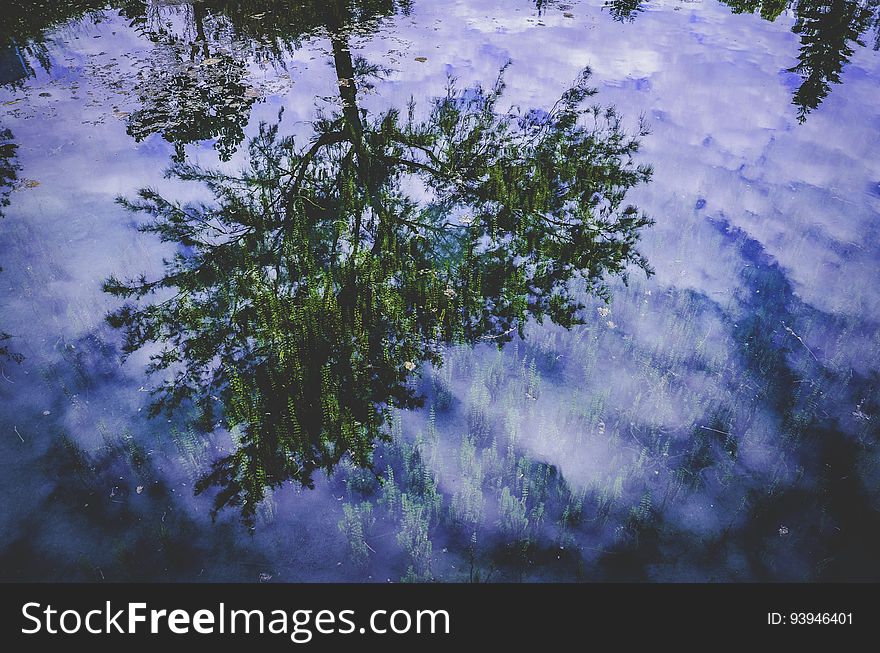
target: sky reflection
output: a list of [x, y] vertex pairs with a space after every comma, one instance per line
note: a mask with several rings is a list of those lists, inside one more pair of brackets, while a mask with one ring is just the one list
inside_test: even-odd
[[[589, 3], [413, 1], [407, 12], [390, 13], [351, 35], [352, 52], [391, 70], [361, 97], [370, 111], [442, 94], [448, 75], [488, 86], [508, 59], [506, 101], [526, 107], [547, 107], [589, 65], [599, 103], [615, 105], [631, 128], [643, 114], [651, 126], [638, 157], [654, 167], [654, 178], [627, 197], [655, 219], [641, 246], [656, 275], [615, 285], [611, 304], [589, 300], [587, 324], [570, 329], [534, 324], [500, 352], [488, 345], [450, 349], [443, 366], [421, 371], [427, 407], [395, 416], [396, 440], [374, 454], [385, 485], [347, 467], [308, 490], [287, 486], [262, 505], [255, 535], [249, 537], [231, 513], [210, 522], [210, 501], [191, 492], [198, 472], [231, 443], [222, 428], [206, 437], [191, 432], [188, 415], [147, 419], [146, 351], [120, 362], [119, 337], [103, 320], [117, 304], [100, 287], [109, 275], [157, 277], [174, 248], [136, 230], [132, 216], [113, 202], [148, 185], [181, 200], [205, 199], [198, 187], [162, 177], [174, 157], [233, 172], [245, 163], [241, 143], [283, 108], [282, 131], [305, 134], [318, 102], [333, 102], [338, 90], [325, 32], [306, 28], [292, 47], [275, 51], [248, 32], [230, 31], [221, 10], [209, 3], [204, 40], [222, 78], [193, 77], [209, 86], [202, 109], [219, 118], [205, 130], [182, 134], [173, 119], [156, 114], [150, 72], [187, 71], [190, 43], [201, 41], [188, 4], [151, 3], [146, 23], [106, 6], [97, 23], [88, 4], [73, 7], [69, 24], [16, 34], [3, 53], [0, 123], [16, 146], [17, 177], [6, 184], [9, 202], [0, 221], [0, 330], [13, 336], [1, 344], [25, 359], [20, 364], [0, 358], [3, 560], [5, 577], [67, 579], [133, 578], [327, 580], [474, 579], [474, 567], [496, 580], [588, 579], [749, 580], [878, 579], [878, 410], [880, 300], [877, 279], [880, 164], [876, 151], [878, 59], [874, 46], [876, 6], [854, 2], [827, 2], [839, 24], [827, 27], [839, 55], [821, 69], [806, 56], [824, 7], [701, 2]], [[213, 105], [235, 93], [241, 98], [227, 124]], [[418, 547], [422, 522], [432, 547]], [[183, 110], [180, 125], [198, 120]], [[182, 545], [195, 532], [199, 545]]]

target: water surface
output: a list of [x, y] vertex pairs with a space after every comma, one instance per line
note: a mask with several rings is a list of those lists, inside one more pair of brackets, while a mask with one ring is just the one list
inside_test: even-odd
[[[878, 580], [880, 535], [877, 396], [880, 355], [877, 218], [880, 207], [877, 5], [871, 2], [546, 2], [476, 1], [349, 2], [345, 21], [333, 24], [310, 3], [110, 2], [81, 0], [52, 11], [12, 2], [0, 38], [0, 180], [3, 184], [0, 229], [2, 368], [2, 570], [7, 579], [98, 580], [715, 580]], [[631, 266], [627, 285], [611, 275], [609, 301], [585, 296], [584, 323], [570, 327], [532, 321], [499, 349], [492, 341], [507, 327], [442, 348], [442, 361], [425, 356], [406, 381], [425, 399], [422, 407], [392, 409], [386, 423], [393, 440], [378, 444], [370, 473], [345, 456], [331, 473], [315, 472], [313, 490], [288, 477], [252, 506], [253, 524], [242, 524], [240, 504], [212, 513], [216, 488], [193, 494], [213, 462], [236, 449], [221, 409], [209, 425], [191, 405], [150, 418], [151, 391], [163, 379], [145, 373], [152, 344], [123, 357], [124, 334], [104, 320], [122, 301], [104, 290], [107, 278], [156, 279], [183, 245], [137, 230], [144, 217], [115, 202], [148, 186], [179, 202], [211, 201], [205, 184], [164, 175], [170, 165], [191, 164], [235, 175], [249, 163], [248, 143], [266, 123], [305, 144], [314, 136], [314, 120], [345, 108], [344, 51], [364, 116], [395, 109], [405, 116], [411, 97], [421, 118], [454, 76], [458, 89], [491, 88], [505, 64], [502, 106], [547, 112], [588, 66], [593, 103], [614, 107], [629, 134], [648, 124], [633, 165], [652, 165], [653, 175], [625, 196], [655, 222], [641, 229], [639, 249], [655, 274]], [[431, 188], [411, 187], [410, 195], [429, 201]]]

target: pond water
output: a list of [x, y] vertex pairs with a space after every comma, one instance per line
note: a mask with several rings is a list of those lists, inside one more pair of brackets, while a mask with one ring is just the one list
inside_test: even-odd
[[[9, 0], [0, 30], [0, 575], [7, 580], [880, 580], [880, 4], [876, 0], [361, 0], [337, 3], [67, 0], [58, 4]], [[441, 228], [458, 234], [485, 220], [470, 249], [430, 235], [440, 222], [407, 232], [406, 242], [376, 227], [373, 250], [359, 253], [361, 220], [449, 220]], [[600, 128], [555, 133], [567, 88], [593, 90]], [[562, 287], [523, 288], [563, 274], [566, 262], [597, 274], [570, 280], [580, 319], [566, 325], [548, 298]], [[581, 233], [568, 228], [584, 205], [596, 216], [637, 206], [636, 224], [608, 223], [571, 248]], [[557, 230], [510, 217], [532, 211]], [[138, 300], [137, 284], [165, 280]]]

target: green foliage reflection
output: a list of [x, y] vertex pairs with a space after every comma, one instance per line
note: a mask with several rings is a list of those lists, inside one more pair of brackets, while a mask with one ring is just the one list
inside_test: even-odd
[[[14, 141], [11, 130], [4, 128], [0, 128], [0, 218], [4, 218], [4, 210], [10, 203], [9, 197], [18, 178], [19, 165], [16, 160], [17, 145]], [[5, 343], [13, 336], [0, 330], [0, 361], [7, 360], [22, 361], [22, 356], [12, 351]], [[0, 272], [4, 269], [0, 266]]]
[[773, 22], [789, 7], [793, 7], [796, 14], [796, 21], [792, 31], [800, 36], [800, 48], [798, 54], [798, 63], [787, 71], [800, 75], [803, 80], [793, 95], [792, 102], [797, 108], [798, 122], [804, 122], [808, 114], [819, 106], [831, 90], [831, 84], [841, 83], [841, 72], [853, 55], [855, 45], [864, 46], [863, 37], [872, 24], [880, 20], [880, 5], [872, 0], [800, 0], [794, 4], [787, 0], [721, 0], [736, 13], [759, 13], [766, 20]]
[[292, 480], [311, 487], [317, 469], [331, 470], [346, 454], [357, 464], [369, 468], [374, 441], [383, 437], [390, 409], [420, 404], [412, 379], [422, 363], [440, 364], [445, 343], [505, 342], [531, 318], [569, 326], [579, 321], [581, 291], [604, 294], [607, 275], [625, 275], [628, 266], [649, 267], [636, 248], [639, 233], [651, 220], [624, 200], [629, 189], [650, 179], [650, 168], [636, 163], [637, 137], [626, 134], [615, 111], [588, 104], [594, 92], [585, 71], [549, 111], [498, 108], [504, 89], [503, 72], [491, 88], [458, 89], [453, 80], [421, 119], [414, 104], [373, 114], [357, 106], [358, 68], [342, 36], [333, 36], [333, 54], [342, 107], [319, 113], [310, 142], [279, 134], [278, 124], [263, 125], [249, 144], [249, 168], [236, 176], [177, 162], [168, 174], [202, 184], [213, 193], [213, 203], [181, 205], [145, 188], [137, 200], [120, 200], [129, 208], [152, 217], [142, 228], [180, 246], [159, 280], [106, 281], [106, 291], [132, 300], [108, 318], [126, 331], [126, 351], [161, 342], [150, 369], [165, 376], [153, 408], [158, 413], [191, 401], [200, 407], [206, 427], [220, 417], [237, 437], [237, 445], [197, 484], [199, 492], [217, 486], [215, 510], [234, 504], [249, 523], [267, 489]]

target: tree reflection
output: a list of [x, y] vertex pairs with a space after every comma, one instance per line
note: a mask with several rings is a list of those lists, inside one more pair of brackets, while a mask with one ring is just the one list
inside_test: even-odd
[[721, 0], [730, 7], [733, 13], [746, 13], [753, 14], [758, 12], [762, 18], [771, 22], [776, 20], [787, 7], [791, 4], [790, 0]]
[[[303, 39], [325, 29], [337, 3], [307, 0], [291, 5], [283, 0], [207, 0], [196, 2], [143, 3], [138, 0], [65, 0], [47, 5], [29, 0], [12, 0], [6, 8], [0, 32], [0, 83], [15, 83], [33, 74], [30, 61], [35, 60], [48, 70], [50, 63], [44, 32], [63, 22], [89, 15], [95, 23], [103, 20], [103, 9], [116, 8], [155, 43], [149, 64], [139, 75], [135, 92], [142, 106], [129, 117], [128, 132], [139, 141], [156, 132], [175, 146], [175, 158], [182, 160], [185, 145], [212, 139], [222, 159], [227, 159], [244, 139], [243, 129], [258, 94], [247, 81], [249, 61], [277, 62]], [[797, 64], [788, 70], [803, 79], [793, 97], [800, 123], [825, 99], [858, 46], [864, 46], [867, 30], [880, 27], [880, 4], [875, 0], [721, 0], [735, 13], [759, 13], [765, 20], [774, 21], [789, 7], [797, 14], [793, 31], [801, 37]], [[399, 12], [408, 13], [411, 3], [406, 0], [351, 0], [343, 3], [350, 30], [370, 30], [379, 18]], [[641, 0], [606, 0], [605, 5], [614, 20], [632, 23], [642, 9]], [[534, 0], [539, 16], [554, 6], [561, 11], [569, 5]], [[872, 47], [880, 46], [880, 30]]]
[[[19, 167], [16, 161], [17, 145], [14, 141], [12, 132], [7, 128], [0, 128], [0, 218], [4, 218], [4, 210], [10, 203], [9, 197], [18, 178], [17, 175]], [[21, 361], [21, 356], [13, 351], [4, 343], [11, 338], [10, 334], [0, 331], [0, 360], [8, 360]]]
[[[231, 2], [227, 0], [210, 0], [172, 7], [145, 6], [133, 21], [155, 45], [150, 64], [139, 75], [136, 91], [141, 107], [128, 118], [128, 133], [139, 141], [156, 132], [175, 146], [175, 160], [183, 161], [185, 145], [212, 139], [221, 159], [227, 160], [242, 142], [251, 107], [259, 94], [248, 82], [248, 53], [258, 61], [278, 61], [303, 39], [332, 23], [335, 3], [316, 0], [298, 3], [296, 8], [281, 0], [251, 0], [247, 2]], [[407, 10], [410, 3], [391, 0], [370, 0], [342, 4], [350, 27], [362, 27], [399, 9]]]
[[820, 104], [830, 91], [830, 85], [840, 83], [840, 73], [853, 55], [855, 44], [863, 46], [862, 36], [871, 24], [873, 15], [872, 8], [857, 0], [801, 0], [798, 5], [798, 17], [793, 31], [800, 35], [801, 45], [797, 65], [789, 70], [802, 76], [804, 80], [793, 97], [793, 102], [798, 108], [798, 120], [803, 122], [808, 114]]
[[[305, 38], [325, 30], [334, 20], [333, 15], [337, 13], [338, 2], [319, 0], [300, 1], [293, 7], [285, 0], [207, 0], [206, 7], [215, 15], [224, 17], [229, 23], [233, 37], [247, 44], [263, 60], [279, 59], [294, 47], [298, 47]], [[368, 33], [374, 30], [379, 20], [398, 13], [409, 15], [412, 0], [349, 0], [342, 3], [346, 28], [352, 32]]]
[[46, 43], [46, 31], [62, 23], [89, 15], [97, 22], [101, 19], [101, 11], [107, 4], [106, 0], [59, 0], [49, 3], [36, 0], [6, 0], [3, 4], [3, 19], [0, 23], [0, 84], [14, 84], [33, 75], [34, 71], [29, 60], [34, 60], [47, 71], [50, 67], [50, 60]]
[[12, 132], [7, 128], [0, 127], [0, 217], [3, 217], [5, 207], [9, 206], [10, 202], [9, 197], [14, 185], [17, 180], [19, 167], [16, 161], [17, 145], [14, 141]]
[[344, 455], [369, 468], [375, 440], [384, 436], [390, 408], [417, 406], [420, 400], [412, 378], [422, 363], [440, 364], [445, 343], [505, 342], [531, 318], [569, 326], [580, 321], [582, 291], [604, 294], [607, 275], [624, 275], [630, 265], [649, 270], [636, 245], [640, 232], [651, 220], [624, 200], [627, 190], [651, 177], [649, 167], [634, 163], [639, 140], [625, 133], [614, 110], [587, 105], [593, 93], [586, 70], [549, 111], [502, 110], [503, 72], [492, 87], [459, 89], [452, 81], [423, 118], [414, 104], [373, 114], [358, 105], [357, 92], [370, 68], [352, 58], [346, 35], [356, 17], [351, 4], [335, 3], [325, 16], [339, 88], [339, 105], [319, 112], [310, 141], [280, 135], [278, 125], [263, 125], [248, 147], [249, 168], [236, 176], [177, 162], [169, 174], [205, 185], [214, 196], [214, 203], [179, 205], [148, 189], [124, 205], [153, 218], [142, 228], [180, 246], [159, 280], [106, 281], [106, 291], [132, 300], [108, 318], [112, 324], [125, 329], [128, 353], [154, 342], [164, 347], [152, 357], [151, 371], [166, 373], [153, 408], [156, 413], [191, 402], [199, 406], [206, 426], [221, 418], [236, 438], [234, 452], [218, 460], [196, 489], [217, 488], [214, 510], [237, 505], [248, 523], [267, 489], [291, 480], [312, 487], [316, 470], [331, 470]]
[[[792, 31], [800, 36], [800, 47], [797, 64], [788, 70], [801, 76], [803, 80], [793, 97], [792, 102], [797, 108], [799, 122], [804, 122], [808, 114], [819, 106], [831, 90], [831, 84], [839, 84], [841, 72], [854, 53], [854, 45], [865, 46], [862, 38], [873, 22], [880, 20], [880, 4], [863, 0], [800, 0], [794, 6], [797, 18]], [[721, 0], [736, 13], [753, 13], [758, 11], [765, 20], [775, 21], [790, 4], [787, 0]]]
[[183, 6], [183, 19], [187, 28], [180, 34], [167, 26], [158, 6], [151, 7], [135, 18], [135, 24], [154, 44], [148, 67], [139, 72], [135, 92], [142, 106], [128, 118], [128, 133], [139, 141], [154, 133], [158, 133], [175, 147], [175, 160], [183, 160], [185, 145], [212, 139], [221, 159], [227, 160], [243, 140], [251, 106], [257, 97], [247, 82], [247, 62], [236, 54], [229, 43], [224, 47], [209, 42], [206, 24], [209, 20], [203, 2]]
[[641, 0], [607, 0], [605, 4], [614, 20], [621, 22], [633, 22], [637, 16], [643, 9]]

